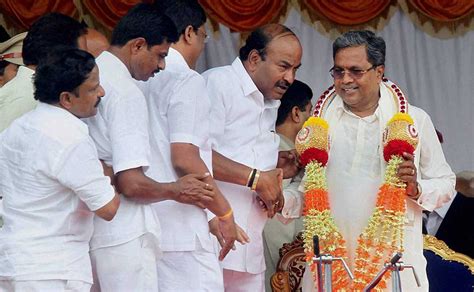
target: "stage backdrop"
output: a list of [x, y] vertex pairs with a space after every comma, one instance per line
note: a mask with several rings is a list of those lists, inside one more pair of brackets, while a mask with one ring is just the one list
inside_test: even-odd
[[[405, 13], [397, 10], [378, 34], [387, 41], [386, 76], [398, 84], [405, 92], [412, 104], [425, 110], [432, 118], [434, 125], [444, 136], [443, 148], [448, 161], [455, 172], [474, 169], [474, 31], [470, 31], [461, 36], [444, 39], [433, 37], [419, 29]], [[328, 70], [332, 67], [332, 39], [302, 19], [301, 14], [292, 8], [283, 23], [295, 31], [302, 43], [303, 49], [302, 65], [297, 74], [297, 78], [309, 84], [313, 90], [316, 98], [332, 83]], [[230, 64], [238, 54], [238, 49], [241, 45], [241, 34], [231, 32], [227, 27], [220, 25], [217, 33], [213, 33], [198, 64], [199, 71], [218, 66]], [[208, 31], [213, 31], [209, 26]]]
[[[328, 71], [332, 66], [332, 40], [341, 33], [350, 29], [369, 27], [385, 38], [387, 45], [386, 76], [401, 86], [412, 104], [420, 107], [429, 113], [436, 128], [443, 133], [445, 141], [443, 147], [448, 160], [455, 172], [474, 169], [474, 79], [473, 75], [474, 59], [474, 0], [361, 0], [357, 1], [309, 0], [199, 0], [209, 15], [208, 30], [211, 38], [199, 63], [199, 72], [212, 67], [230, 64], [236, 56], [246, 34], [257, 26], [270, 22], [281, 22], [293, 29], [302, 42], [304, 53], [301, 67], [296, 77], [310, 84], [316, 97], [332, 84]], [[0, 0], [0, 23], [12, 33], [24, 32], [38, 17], [48, 12], [57, 11], [71, 16], [110, 35], [110, 30], [115, 24], [138, 0]], [[154, 0], [142, 0], [149, 3]]]

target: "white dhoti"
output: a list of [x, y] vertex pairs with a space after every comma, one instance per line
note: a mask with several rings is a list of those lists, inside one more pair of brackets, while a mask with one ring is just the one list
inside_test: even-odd
[[94, 278], [94, 283], [91, 291], [114, 292], [120, 292], [139, 291], [143, 292], [150, 291], [158, 291], [158, 284], [156, 267], [159, 255], [154, 242], [150, 235], [145, 234], [137, 238], [126, 243], [120, 245], [96, 249], [90, 252]]
[[89, 292], [91, 288], [91, 284], [82, 281], [66, 280], [43, 280], [21, 281], [8, 281], [0, 280], [0, 291], [5, 292], [21, 291], [34, 292], [43, 292], [47, 291], [62, 292]]
[[201, 246], [198, 239], [196, 239], [196, 249], [191, 251], [163, 252], [163, 256], [157, 264], [158, 279], [160, 292], [176, 292], [185, 291], [208, 292], [215, 292], [224, 291], [224, 287], [222, 271], [216, 254], [212, 251], [208, 251]]

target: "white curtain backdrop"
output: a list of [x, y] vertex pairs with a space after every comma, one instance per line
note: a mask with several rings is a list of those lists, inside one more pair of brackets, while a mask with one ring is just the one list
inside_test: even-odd
[[[464, 170], [474, 170], [474, 79], [473, 75], [474, 59], [474, 30], [462, 36], [449, 39], [440, 39], [432, 37], [417, 28], [413, 22], [399, 9], [392, 17], [382, 31], [377, 34], [383, 37], [387, 43], [386, 76], [400, 86], [412, 104], [425, 110], [431, 117], [435, 126], [444, 136], [443, 147], [447, 160], [455, 173]], [[295, 10], [291, 10], [284, 24], [291, 28], [298, 35], [303, 47], [302, 65], [296, 77], [310, 85], [316, 98], [333, 83], [328, 72], [332, 65], [332, 40], [327, 37], [302, 20], [301, 15]], [[240, 33], [230, 33], [228, 28], [221, 26], [219, 32], [211, 36], [205, 50], [198, 63], [198, 71], [202, 72], [209, 68], [230, 64], [235, 58], [241, 45]]]

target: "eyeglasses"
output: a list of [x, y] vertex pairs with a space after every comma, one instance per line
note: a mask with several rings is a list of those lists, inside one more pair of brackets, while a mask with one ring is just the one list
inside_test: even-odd
[[373, 65], [373, 66], [365, 70], [355, 69], [350, 69], [334, 68], [334, 67], [329, 70], [331, 76], [335, 79], [342, 79], [347, 71], [350, 77], [354, 79], [358, 79], [362, 78], [364, 74], [371, 70], [376, 68], [379, 65]]

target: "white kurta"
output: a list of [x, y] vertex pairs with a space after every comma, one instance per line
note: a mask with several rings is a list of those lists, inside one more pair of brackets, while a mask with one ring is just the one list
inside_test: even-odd
[[[188, 143], [198, 147], [201, 158], [210, 170], [212, 170], [211, 151], [209, 137], [209, 118], [210, 106], [204, 80], [198, 73], [190, 68], [180, 53], [171, 47], [166, 60], [167, 64], [166, 69], [146, 82], [140, 82], [139, 85], [145, 94], [149, 113], [150, 140], [151, 152], [151, 163], [146, 172], [148, 176], [157, 181], [165, 183], [176, 181], [179, 177], [175, 172], [171, 158], [170, 143]], [[153, 208], [160, 221], [162, 227], [161, 250], [166, 251], [194, 251], [196, 246], [195, 240], [199, 239], [202, 247], [209, 251], [213, 251], [206, 213], [198, 207], [169, 200], [153, 204]]]
[[[246, 71], [241, 61], [237, 58], [231, 65], [211, 69], [203, 73], [206, 82], [211, 103], [211, 136], [213, 140], [213, 149], [228, 158], [253, 168], [264, 170], [271, 170], [277, 166], [279, 138], [275, 131], [275, 123], [279, 101], [265, 99]], [[250, 236], [250, 242], [245, 245], [236, 244], [237, 249], [229, 253], [223, 261], [224, 269], [255, 274], [262, 273], [265, 269], [263, 250], [262, 235], [263, 228], [267, 219], [267, 214], [260, 207], [256, 199], [256, 194], [247, 187], [234, 184], [217, 181], [219, 187], [233, 208], [235, 221]]]
[[10, 127], [0, 134], [0, 191], [4, 196], [4, 226], [0, 231], [0, 280], [28, 281], [37, 280], [76, 280], [92, 284], [91, 264], [89, 257], [89, 243], [93, 230], [93, 211], [103, 207], [112, 200], [115, 194], [108, 177], [104, 177], [102, 167], [98, 159], [96, 149], [85, 124], [66, 110], [40, 102], [37, 108], [14, 121]]
[[[151, 163], [145, 174], [158, 182], [174, 182], [179, 178], [173, 166], [170, 146], [174, 143], [182, 143], [191, 144], [199, 148], [200, 157], [210, 171], [212, 171], [212, 155], [210, 142], [209, 123], [210, 104], [204, 79], [200, 74], [190, 68], [181, 54], [170, 47], [166, 62], [166, 69], [146, 82], [139, 82], [139, 86], [144, 92], [148, 107], [149, 117], [151, 156]], [[223, 277], [210, 235], [206, 211], [196, 206], [168, 200], [153, 204], [153, 209], [159, 219], [162, 230], [161, 245], [163, 256], [157, 264], [159, 291], [223, 291]], [[179, 265], [175, 263], [179, 258]]]
[[[304, 193], [297, 189], [300, 184], [305, 170], [301, 170], [296, 176], [292, 178], [284, 179], [282, 184], [283, 190], [283, 195], [285, 199], [285, 205], [280, 214], [276, 214], [274, 218], [268, 220], [263, 230], [265, 260], [266, 264], [265, 279], [266, 290], [271, 292], [270, 281], [271, 276], [275, 273], [277, 263], [280, 258], [279, 253], [280, 248], [286, 243], [292, 242], [297, 234], [303, 230], [303, 219], [301, 216], [301, 207], [304, 197]], [[295, 149], [295, 143], [279, 133], [280, 139], [279, 151], [285, 151]]]
[[[99, 158], [104, 161], [107, 165], [112, 166], [115, 174], [125, 170], [140, 167], [149, 167], [149, 152], [148, 117], [146, 103], [143, 94], [137, 86], [125, 65], [115, 56], [105, 50], [96, 60], [99, 70], [101, 84], [105, 91], [105, 95], [99, 104], [96, 116], [83, 120], [89, 125], [90, 133], [97, 147]], [[108, 222], [96, 216], [94, 220], [94, 234], [91, 241], [91, 251], [99, 248], [119, 245], [130, 241], [148, 233], [153, 235], [158, 244], [160, 229], [159, 223], [152, 210], [150, 204], [142, 204], [121, 195], [121, 203], [116, 215], [112, 221]]]
[[[357, 239], [364, 229], [374, 209], [378, 190], [382, 182], [386, 164], [383, 159], [381, 143], [381, 135], [387, 122], [394, 114], [396, 109], [393, 104], [391, 94], [382, 83], [380, 87], [381, 96], [378, 107], [373, 115], [363, 118], [358, 117], [345, 108], [341, 99], [337, 95], [323, 118], [327, 120], [330, 128], [331, 144], [327, 169], [327, 179], [331, 212], [338, 227], [347, 243], [347, 248], [349, 259], [349, 266], [353, 269]], [[403, 261], [407, 264], [413, 265], [422, 283], [421, 291], [428, 291], [428, 285], [426, 271], [426, 261], [422, 254], [423, 244], [421, 228], [422, 220], [422, 209], [431, 210], [449, 200], [454, 194], [455, 176], [446, 161], [429, 116], [421, 109], [411, 106], [408, 112], [414, 120], [414, 124], [419, 134], [419, 144], [415, 151], [415, 162], [418, 172], [418, 182], [422, 188], [422, 194], [417, 201], [407, 199], [407, 212], [405, 221]], [[405, 270], [401, 272], [402, 280], [402, 288], [406, 291], [418, 291], [411, 270]], [[314, 286], [307, 272], [303, 284], [305, 291], [310, 291]]]

